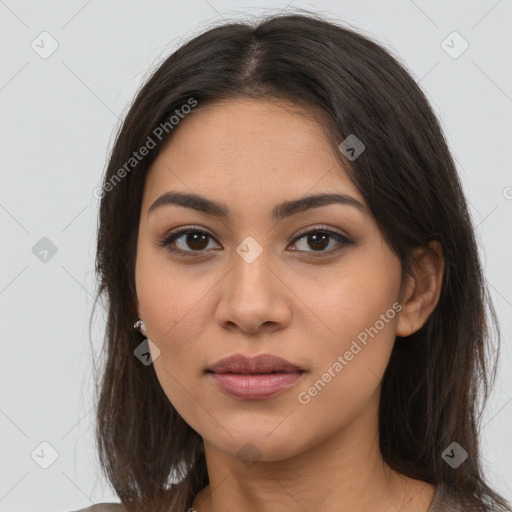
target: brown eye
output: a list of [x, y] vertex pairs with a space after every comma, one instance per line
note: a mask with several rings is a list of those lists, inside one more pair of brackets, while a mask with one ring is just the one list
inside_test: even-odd
[[183, 255], [196, 255], [193, 253], [203, 253], [208, 247], [209, 239], [213, 238], [209, 233], [195, 229], [186, 229], [171, 234], [164, 239], [159, 245], [166, 246], [169, 251], [179, 253]]
[[330, 235], [324, 233], [317, 232], [307, 235], [307, 240], [311, 247], [316, 250], [323, 250], [329, 245], [329, 241]]
[[[353, 242], [341, 234], [330, 230], [318, 229], [314, 229], [300, 234], [295, 240], [295, 244], [300, 241], [304, 241], [304, 246], [314, 249], [310, 251], [306, 249], [298, 249], [299, 251], [312, 252], [327, 253], [335, 252], [347, 245], [353, 244]], [[336, 243], [334, 244], [335, 248], [333, 249], [325, 250], [333, 239]]]
[[[206, 248], [208, 244], [207, 241], [208, 235], [204, 233], [198, 232], [192, 232], [181, 235], [185, 237], [184, 240], [185, 245], [194, 250], [201, 250]], [[206, 245], [205, 243], [206, 240]]]

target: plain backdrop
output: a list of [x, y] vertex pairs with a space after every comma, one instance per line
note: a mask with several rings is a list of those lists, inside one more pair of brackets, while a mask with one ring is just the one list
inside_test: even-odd
[[512, 175], [511, 171], [512, 81], [510, 58], [512, 51], [512, 0], [434, 1], [425, 0], [280, 2], [216, 0], [162, 1], [131, 1], [69, 0], [60, 2], [0, 0], [0, 167], [1, 177], [0, 200], [0, 302], [2, 337], [0, 364], [0, 512], [57, 512], [73, 510], [103, 501], [119, 501], [99, 471], [93, 436], [92, 383], [92, 356], [101, 344], [105, 316], [99, 311], [90, 334], [89, 321], [95, 288], [94, 261], [98, 201], [92, 194], [100, 182], [112, 136], [136, 90], [158, 64], [181, 43], [224, 18], [235, 19], [298, 7], [334, 17], [380, 42], [407, 67], [426, 93], [440, 119], [458, 167], [475, 224], [487, 280], [502, 329], [503, 341], [498, 378], [485, 413], [481, 438], [484, 464], [491, 484], [512, 500], [512, 450], [510, 440], [512, 417], [512, 275], [509, 268], [512, 251]]

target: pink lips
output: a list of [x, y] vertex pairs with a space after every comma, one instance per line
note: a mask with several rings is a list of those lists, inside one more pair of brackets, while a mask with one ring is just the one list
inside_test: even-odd
[[252, 357], [237, 354], [223, 359], [211, 366], [207, 371], [222, 390], [232, 396], [245, 399], [263, 399], [274, 395], [294, 385], [301, 377], [304, 372], [301, 368], [284, 359], [268, 354], [262, 354]]

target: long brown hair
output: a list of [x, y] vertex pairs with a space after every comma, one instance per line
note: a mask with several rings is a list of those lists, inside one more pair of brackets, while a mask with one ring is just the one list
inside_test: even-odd
[[[379, 418], [380, 447], [385, 462], [395, 470], [412, 478], [449, 487], [471, 510], [488, 511], [494, 505], [510, 511], [505, 500], [483, 480], [478, 440], [481, 412], [495, 378], [500, 336], [497, 318], [485, 283], [473, 227], [456, 168], [439, 123], [424, 94], [400, 62], [370, 38], [315, 14], [272, 15], [256, 22], [228, 22], [200, 34], [171, 54], [157, 69], [138, 92], [118, 132], [108, 162], [102, 187], [97, 242], [96, 269], [99, 285], [96, 299], [105, 298], [108, 315], [105, 337], [103, 366], [97, 380], [97, 415], [96, 436], [102, 470], [127, 510], [188, 510], [197, 492], [209, 483], [201, 436], [182, 419], [162, 390], [152, 365], [144, 365], [133, 353], [143, 339], [132, 326], [136, 318], [135, 265], [138, 227], [145, 177], [155, 158], [174, 132], [170, 116], [180, 111], [180, 122], [186, 122], [184, 105], [196, 102], [197, 108], [224, 99], [246, 96], [268, 100], [288, 100], [320, 114], [334, 149], [369, 207], [387, 243], [401, 261], [404, 274], [411, 271], [411, 249], [434, 238], [441, 243], [446, 263], [439, 303], [423, 327], [405, 339], [398, 336], [383, 379]], [[365, 151], [355, 160], [348, 162], [336, 146], [352, 133], [365, 143]], [[441, 455], [455, 441], [469, 454], [467, 460], [454, 470]], [[133, 152], [145, 145], [152, 148], [144, 158], [132, 160]]]

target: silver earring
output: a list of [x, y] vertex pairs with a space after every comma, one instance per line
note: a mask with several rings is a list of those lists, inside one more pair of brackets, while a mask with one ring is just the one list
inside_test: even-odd
[[145, 327], [143, 321], [139, 319], [139, 320], [136, 321], [133, 327], [136, 329], [138, 329], [140, 333], [144, 336], [146, 336], [146, 332]]

